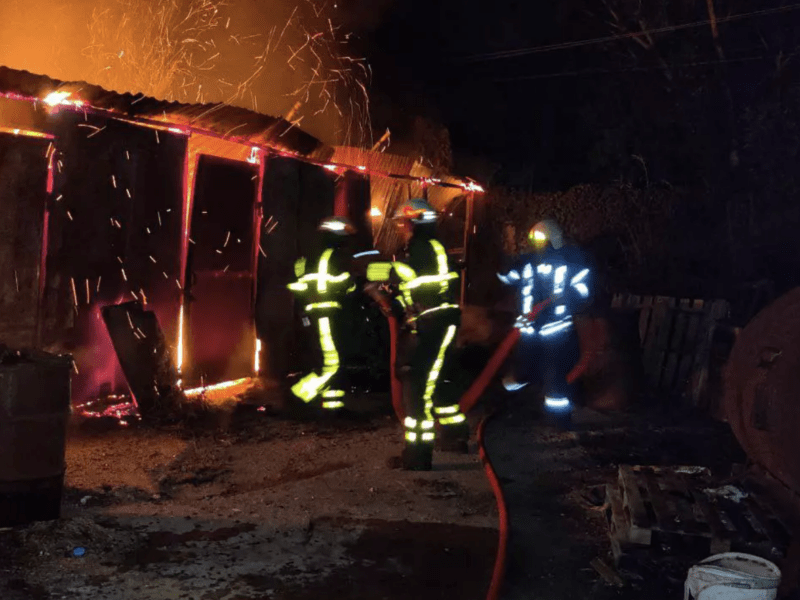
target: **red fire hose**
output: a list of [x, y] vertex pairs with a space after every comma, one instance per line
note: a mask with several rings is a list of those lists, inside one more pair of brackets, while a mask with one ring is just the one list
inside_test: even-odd
[[[519, 328], [513, 328], [500, 345], [485, 367], [478, 377], [464, 394], [460, 400], [459, 404], [462, 412], [466, 414], [477, 402], [494, 376], [505, 361], [521, 335]], [[536, 304], [527, 316], [529, 320], [533, 321], [545, 307], [550, 304], [551, 299], [548, 299]]]
[[[461, 411], [466, 414], [477, 402], [494, 376], [503, 364], [516, 344], [521, 334], [519, 328], [514, 328], [501, 343], [480, 374], [459, 401]], [[571, 384], [587, 370], [589, 356], [585, 354], [568, 374], [566, 380]], [[552, 300], [548, 299], [535, 305], [527, 317], [532, 322], [538, 315]]]
[[402, 385], [396, 374], [397, 347], [398, 339], [398, 324], [397, 319], [392, 312], [390, 303], [386, 296], [380, 293], [370, 294], [376, 302], [380, 305], [388, 321], [390, 334], [390, 368], [391, 386], [392, 404], [397, 417], [402, 424], [405, 418], [405, 413], [402, 401]]
[[487, 595], [487, 600], [495, 600], [499, 599], [505, 573], [508, 536], [508, 516], [505, 501], [499, 481], [486, 452], [484, 445], [484, 432], [486, 424], [494, 415], [493, 413], [483, 418], [478, 426], [477, 433], [478, 446], [481, 460], [494, 493], [498, 509], [498, 521], [499, 532], [498, 545], [492, 577]]

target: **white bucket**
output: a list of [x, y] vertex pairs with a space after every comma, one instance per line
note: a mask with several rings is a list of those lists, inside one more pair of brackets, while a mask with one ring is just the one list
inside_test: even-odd
[[740, 553], [725, 553], [712, 556], [700, 562], [689, 570], [685, 586], [684, 600], [689, 600], [690, 596], [696, 600], [775, 600], [781, 579], [781, 573], [778, 567], [770, 561], [751, 555]]

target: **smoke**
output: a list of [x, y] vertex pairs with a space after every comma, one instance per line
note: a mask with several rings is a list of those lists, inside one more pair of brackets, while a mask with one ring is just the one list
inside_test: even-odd
[[1, 0], [0, 5], [0, 64], [64, 80], [82, 80], [119, 92], [141, 93], [159, 98], [184, 102], [223, 102], [276, 116], [290, 117], [300, 127], [330, 144], [367, 145], [372, 142], [368, 90], [371, 73], [367, 60], [352, 53], [351, 27], [369, 31], [391, 0], [381, 0], [374, 9], [355, 1], [347, 11], [333, 0], [19, 0]]

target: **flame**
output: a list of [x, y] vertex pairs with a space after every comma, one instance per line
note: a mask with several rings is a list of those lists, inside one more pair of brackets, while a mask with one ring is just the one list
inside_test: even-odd
[[254, 370], [255, 374], [259, 374], [260, 370], [260, 356], [262, 347], [262, 343], [260, 339], [256, 339], [256, 347], [254, 359]]
[[16, 128], [12, 128], [4, 127], [0, 126], [0, 133], [9, 133], [14, 135], [46, 139], [51, 140], [55, 140], [54, 136], [41, 132]]
[[55, 91], [47, 95], [43, 100], [44, 103], [51, 107], [54, 107], [62, 103], [71, 96], [71, 92], [61, 91]]
[[378, 217], [382, 215], [382, 212], [376, 207], [372, 207], [370, 214], [373, 217]]
[[176, 365], [178, 373], [181, 374], [182, 370], [184, 355], [184, 305], [181, 303], [179, 314], [179, 321], [178, 325], [179, 331], [178, 336], [177, 363]]
[[330, 171], [335, 172], [337, 171], [337, 166], [329, 164], [325, 164], [327, 165], [323, 165], [323, 169], [324, 168]]
[[474, 182], [470, 181], [465, 185], [463, 186], [466, 191], [482, 193], [485, 192], [484, 188]]
[[261, 155], [260, 157], [261, 149], [258, 147], [253, 146], [251, 149], [249, 157], [246, 159], [248, 163], [255, 164], [261, 164]]
[[229, 392], [234, 388], [239, 388], [240, 386], [243, 390], [250, 386], [254, 381], [250, 378], [243, 378], [235, 380], [220, 383], [204, 387], [195, 388], [187, 390], [184, 393], [187, 398], [192, 398], [207, 394], [209, 392], [225, 390]]

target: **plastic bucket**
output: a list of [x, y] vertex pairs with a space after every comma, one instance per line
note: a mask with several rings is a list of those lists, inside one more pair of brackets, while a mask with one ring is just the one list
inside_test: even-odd
[[684, 600], [692, 598], [696, 600], [775, 600], [781, 579], [781, 573], [778, 567], [770, 561], [751, 555], [740, 553], [725, 553], [712, 556], [695, 565], [689, 570], [685, 586]]

